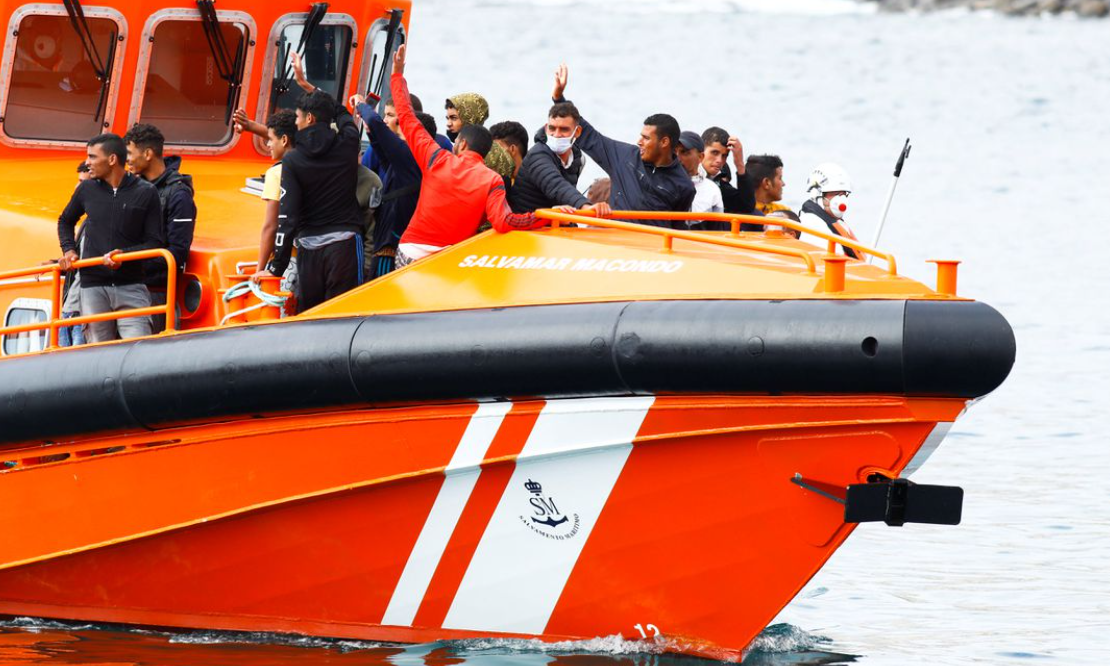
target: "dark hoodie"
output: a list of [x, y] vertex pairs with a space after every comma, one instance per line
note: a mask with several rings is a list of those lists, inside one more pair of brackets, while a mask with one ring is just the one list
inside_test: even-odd
[[357, 189], [360, 142], [359, 132], [349, 111], [337, 102], [334, 121], [338, 131], [332, 129], [330, 124], [318, 122], [298, 132], [295, 138], [296, 149], [283, 157], [281, 185], [285, 193], [282, 199], [273, 257], [267, 268], [273, 274], [282, 275], [288, 266], [294, 240], [298, 238], [348, 231], [361, 235], [363, 215], [357, 201]]
[[[165, 170], [157, 179], [150, 181], [156, 189], [162, 206], [163, 230], [167, 248], [173, 254], [178, 273], [183, 272], [188, 258], [195, 230], [196, 208], [194, 200], [194, 188], [191, 176], [180, 173], [181, 157], [171, 156], [164, 159]], [[165, 289], [166, 283], [166, 263], [159, 259], [148, 262], [144, 265], [144, 280], [149, 287]]]
[[[59, 218], [58, 234], [62, 252], [79, 252], [82, 259], [97, 257], [116, 249], [131, 252], [164, 247], [161, 208], [156, 190], [151, 184], [127, 172], [116, 191], [102, 179], [91, 179], [79, 184]], [[81, 286], [86, 287], [135, 284], [143, 281], [143, 267], [137, 262], [127, 262], [115, 270], [102, 266], [80, 268]], [[75, 226], [83, 215], [87, 217], [83, 229], [84, 239], [80, 252], [74, 234]]]
[[[642, 160], [638, 146], [606, 138], [583, 118], [579, 121], [583, 131], [576, 144], [608, 174], [611, 180], [610, 206], [615, 210], [668, 211], [681, 212], [689, 211], [695, 195], [695, 188], [683, 165], [676, 159], [666, 166], [658, 167]], [[672, 223], [665, 221], [642, 221], [646, 225], [670, 227]], [[682, 229], [686, 228], [685, 222], [680, 222]], [[562, 102], [567, 100], [560, 99], [553, 102]]]
[[577, 190], [577, 183], [584, 166], [582, 150], [575, 144], [572, 148], [572, 157], [570, 165], [564, 168], [561, 157], [556, 154], [546, 144], [546, 132], [542, 127], [535, 137], [535, 145], [527, 152], [512, 188], [508, 191], [508, 200], [514, 214], [562, 205], [570, 205], [580, 209], [590, 204], [588, 199]]

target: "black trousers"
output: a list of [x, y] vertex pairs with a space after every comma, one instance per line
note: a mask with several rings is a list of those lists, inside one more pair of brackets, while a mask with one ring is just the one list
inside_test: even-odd
[[297, 291], [298, 311], [303, 312], [323, 302], [358, 286], [362, 281], [363, 257], [362, 237], [355, 236], [349, 239], [332, 243], [318, 249], [310, 250], [298, 248], [297, 261]]

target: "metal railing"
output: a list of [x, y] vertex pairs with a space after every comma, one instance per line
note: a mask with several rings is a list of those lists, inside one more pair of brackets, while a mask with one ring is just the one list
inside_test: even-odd
[[[779, 226], [816, 236], [827, 241], [829, 254], [835, 254], [836, 244], [886, 261], [888, 276], [897, 277], [897, 265], [893, 255], [867, 246], [857, 241], [830, 233], [813, 230], [789, 219], [737, 214], [701, 212], [637, 211], [612, 211], [611, 217], [620, 219], [599, 218], [593, 211], [580, 210], [572, 215], [551, 209], [542, 209], [535, 212], [538, 217], [552, 221], [552, 227], [557, 228], [561, 222], [569, 222], [604, 228], [618, 229], [663, 237], [664, 250], [671, 251], [675, 238], [683, 240], [799, 258], [806, 263], [806, 274], [816, 274], [816, 266], [811, 253], [805, 250], [740, 240], [741, 223]], [[731, 227], [726, 236], [696, 231], [685, 231], [625, 222], [620, 220], [682, 221], [706, 221], [727, 223]]]
[[[0, 336], [44, 330], [50, 331], [47, 349], [58, 348], [59, 329], [71, 326], [135, 317], [165, 314], [167, 323], [166, 331], [172, 331], [175, 326], [175, 300], [177, 276], [176, 262], [172, 254], [166, 249], [153, 249], [114, 255], [113, 260], [120, 263], [160, 258], [167, 262], [166, 305], [86, 315], [63, 319], [61, 315], [61, 297], [62, 271], [57, 263], [43, 265], [10, 271], [0, 272], [0, 288], [26, 288], [27, 282], [9, 282], [15, 279], [31, 276], [41, 276], [50, 272], [51, 298], [51, 311], [49, 320], [14, 326], [0, 327]], [[73, 269], [104, 266], [104, 256], [76, 261], [72, 265]]]

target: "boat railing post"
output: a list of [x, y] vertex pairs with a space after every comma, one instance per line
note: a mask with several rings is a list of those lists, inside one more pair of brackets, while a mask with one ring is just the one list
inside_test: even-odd
[[824, 280], [824, 293], [838, 293], [845, 291], [845, 266], [848, 260], [847, 256], [830, 255], [823, 257], [825, 265]]
[[927, 260], [931, 263], [936, 264], [937, 270], [937, 281], [936, 290], [938, 294], [955, 297], [957, 293], [958, 266], [961, 262], [957, 260]]
[[49, 349], [55, 348], [59, 346], [59, 328], [58, 323], [62, 316], [61, 311], [61, 271], [56, 263], [51, 272], [51, 299], [52, 303], [51, 320], [51, 325], [49, 329], [49, 339], [47, 347]]

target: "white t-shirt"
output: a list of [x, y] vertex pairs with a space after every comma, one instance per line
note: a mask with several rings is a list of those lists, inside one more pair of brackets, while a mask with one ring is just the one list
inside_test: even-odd
[[[702, 212], [710, 212], [717, 213], [724, 212], [723, 199], [719, 186], [709, 178], [703, 166], [699, 165], [697, 174], [691, 177], [693, 183], [695, 187], [695, 196], [690, 210], [695, 213]], [[698, 221], [687, 221], [688, 225], [698, 224]]]

